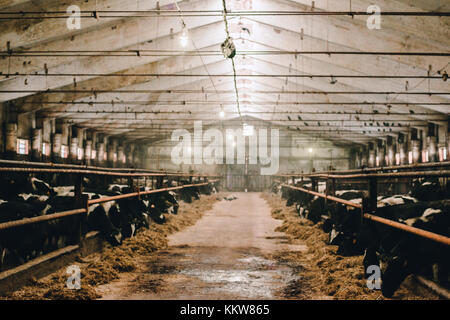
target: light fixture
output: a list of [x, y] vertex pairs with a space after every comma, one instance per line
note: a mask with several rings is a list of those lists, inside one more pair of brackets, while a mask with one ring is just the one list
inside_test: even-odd
[[235, 55], [236, 53], [236, 49], [231, 38], [229, 37], [227, 37], [225, 41], [221, 44], [221, 47], [224, 57], [232, 59]]
[[312, 147], [311, 149], [310, 147], [308, 150], [309, 153], [312, 153], [313, 151]]
[[333, 74], [331, 77], [330, 84], [334, 85], [335, 83], [336, 85], [337, 81], [334, 77]]
[[187, 29], [185, 24], [183, 20], [182, 22], [182, 31], [180, 36], [179, 39], [182, 47], [186, 47], [188, 43], [189, 38], [188, 35]]
[[225, 114], [223, 110], [221, 110], [219, 114], [221, 118], [224, 118]]

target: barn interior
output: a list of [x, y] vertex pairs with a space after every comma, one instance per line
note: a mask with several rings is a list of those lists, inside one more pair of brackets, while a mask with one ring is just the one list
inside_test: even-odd
[[[0, 258], [0, 298], [35, 299], [77, 299], [81, 297], [112, 299], [342, 299], [448, 299], [450, 284], [450, 129], [449, 125], [450, 3], [440, 0], [354, 0], [342, 1], [320, 0], [71, 0], [0, 0]], [[94, 262], [82, 262], [99, 252], [146, 245], [156, 240], [153, 228], [163, 234], [167, 248], [156, 244], [150, 253], [126, 256], [148, 266], [150, 257], [157, 269], [111, 267], [118, 276], [73, 289], [65, 287], [65, 278], [57, 289], [29, 284], [29, 278], [48, 279], [76, 261], [87, 275]], [[367, 285], [368, 266], [380, 266], [380, 287]], [[178, 255], [196, 257], [191, 263], [176, 259]], [[143, 286], [141, 291], [129, 289], [134, 280]], [[31, 234], [26, 240], [16, 238], [23, 234]], [[350, 274], [332, 278], [348, 269]], [[392, 259], [408, 266], [400, 268]], [[307, 273], [311, 282], [302, 278]]]

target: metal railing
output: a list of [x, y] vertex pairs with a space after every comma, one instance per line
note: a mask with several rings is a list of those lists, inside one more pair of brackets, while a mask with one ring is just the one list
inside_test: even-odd
[[[34, 166], [44, 166], [39, 168], [21, 167], [0, 167], [0, 173], [29, 174], [42, 173], [46, 173], [70, 175], [75, 175], [77, 178], [74, 185], [74, 197], [75, 203], [81, 208], [51, 214], [0, 223], [0, 232], [4, 230], [42, 222], [54, 220], [71, 216], [78, 216], [89, 213], [89, 205], [102, 203], [116, 200], [169, 191], [173, 191], [186, 188], [202, 186], [217, 182], [218, 180], [207, 180], [211, 177], [219, 177], [215, 175], [193, 174], [185, 173], [147, 172], [143, 169], [132, 169], [134, 171], [139, 170], [142, 172], [119, 172], [131, 169], [90, 167], [83, 166], [46, 163], [33, 163], [17, 161], [0, 160], [0, 164], [12, 164], [16, 165], [21, 164], [31, 164]], [[129, 178], [130, 189], [133, 188], [133, 178], [146, 177], [157, 177], [162, 178], [167, 177], [189, 177], [191, 182], [190, 184], [174, 187], [151, 189], [153, 190], [142, 191], [138, 188], [134, 188], [137, 191], [119, 195], [88, 200], [86, 195], [82, 196], [82, 179], [84, 175], [123, 177]], [[192, 182], [192, 177], [203, 178], [204, 182], [193, 184]], [[82, 238], [81, 229], [80, 231], [80, 238]]]
[[377, 172], [381, 172], [397, 170], [423, 169], [446, 168], [450, 168], [450, 161], [444, 161], [440, 162], [436, 162], [422, 163], [399, 165], [390, 166], [374, 167], [368, 167], [361, 169], [354, 169], [335, 171], [327, 171], [312, 173], [308, 173], [294, 174], [284, 173], [276, 176], [284, 176], [293, 177], [291, 176], [300, 177], [307, 177], [307, 176], [320, 174], [325, 175], [333, 174], [335, 175], [364, 173]]
[[94, 199], [89, 200], [86, 202], [87, 208], [82, 208], [41, 216], [30, 218], [26, 218], [19, 220], [11, 221], [3, 223], [0, 223], [0, 230], [3, 230], [22, 226], [36, 223], [41, 222], [54, 220], [65, 217], [87, 213], [89, 209], [88, 208], [90, 205], [102, 203], [128, 198], [151, 194], [178, 190], [191, 187], [195, 187], [202, 186], [217, 182], [219, 180], [213, 180], [208, 182], [196, 184], [192, 184], [175, 187], [157, 189], [149, 190], [150, 191], [135, 192], [113, 196]]
[[349, 206], [356, 208], [361, 209], [362, 218], [368, 219], [398, 229], [444, 244], [450, 246], [450, 238], [445, 236], [410, 226], [374, 215], [377, 208], [377, 178], [419, 177], [450, 177], [450, 170], [443, 171], [434, 171], [382, 173], [370, 173], [348, 174], [338, 175], [340, 174], [324, 174], [320, 173], [316, 174], [284, 175], [275, 175], [278, 177], [291, 178], [297, 176], [306, 176], [312, 179], [312, 186], [317, 189], [317, 184], [314, 180], [327, 180], [331, 179], [333, 183], [338, 179], [368, 179], [369, 191], [369, 198], [366, 202], [362, 199], [362, 205], [327, 194], [330, 191], [334, 193], [335, 188], [327, 189], [327, 193], [320, 193], [315, 190], [309, 190], [304, 188], [292, 186], [285, 183], [280, 186], [307, 193]]

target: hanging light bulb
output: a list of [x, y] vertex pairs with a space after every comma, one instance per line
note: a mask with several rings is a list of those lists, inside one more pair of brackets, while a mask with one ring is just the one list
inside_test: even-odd
[[224, 118], [225, 114], [223, 110], [221, 110], [219, 114], [221, 118]]
[[180, 37], [179, 36], [180, 42], [182, 47], [186, 47], [188, 43], [189, 38], [188, 35], [187, 29], [185, 24], [183, 20], [182, 25], [182, 31]]

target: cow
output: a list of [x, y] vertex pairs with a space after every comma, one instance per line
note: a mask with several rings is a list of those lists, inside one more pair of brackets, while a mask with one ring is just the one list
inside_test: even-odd
[[410, 195], [420, 201], [433, 201], [446, 199], [450, 199], [450, 192], [449, 188], [450, 184], [448, 184], [445, 188], [441, 186], [438, 179], [428, 178], [422, 181], [422, 179], [417, 179], [413, 181], [413, 185], [411, 190]]
[[198, 187], [187, 187], [189, 188], [184, 188], [180, 190], [179, 195], [180, 193], [180, 199], [185, 202], [188, 203], [192, 203], [192, 199], [193, 197], [196, 201], [197, 200], [200, 198]]
[[282, 188], [280, 184], [276, 182], [274, 182], [270, 188], [270, 191], [273, 193], [277, 194], [281, 194], [282, 191], [281, 190]]
[[109, 184], [107, 189], [108, 191], [117, 192], [122, 194], [124, 193], [128, 193], [130, 189], [131, 188], [127, 185], [111, 184]]
[[[112, 221], [111, 216], [116, 209], [114, 204], [112, 202], [92, 205], [89, 209], [88, 220], [88, 225], [91, 230], [98, 230], [106, 241], [108, 241], [111, 245], [116, 246], [122, 244], [123, 237], [121, 231], [118, 226], [115, 226]], [[100, 197], [98, 196], [94, 196], [93, 199]], [[116, 225], [120, 224], [116, 221]], [[112, 209], [113, 206], [115, 209]]]
[[[149, 228], [151, 219], [157, 223], [162, 223], [166, 221], [164, 213], [177, 214], [179, 206], [176, 192], [171, 191], [148, 195], [143, 195], [139, 198], [133, 197], [91, 205], [86, 216], [80, 215], [74, 215], [41, 223], [31, 224], [10, 229], [0, 230], [0, 268], [5, 265], [5, 260], [10, 265], [21, 264], [35, 257], [71, 244], [76, 244], [82, 235], [93, 230], [100, 231], [101, 236], [113, 246], [120, 245], [125, 238], [134, 236], [138, 228]], [[0, 191], [0, 223], [45, 215], [80, 208], [80, 203], [75, 200], [74, 186], [64, 186], [52, 187], [47, 183], [37, 178], [18, 175], [12, 175], [7, 177], [1, 177], [2, 187]], [[89, 199], [93, 199], [133, 192], [132, 188], [126, 185], [109, 185], [108, 191], [89, 182], [82, 181], [87, 187], [82, 191]], [[200, 192], [207, 193], [215, 192], [215, 188], [208, 187], [202, 188], [193, 187], [184, 189], [186, 201], [192, 202], [192, 198], [198, 199]]]
[[[2, 267], [8, 251], [10, 257], [18, 263], [22, 264], [31, 259], [41, 254], [45, 246], [48, 230], [45, 224], [30, 224], [10, 229], [0, 230], [0, 246], [1, 250], [0, 255], [0, 268]], [[48, 208], [44, 203], [39, 205], [16, 201], [3, 201], [0, 205], [0, 223], [35, 217], [43, 215]]]
[[211, 195], [213, 193], [217, 193], [215, 187], [210, 184], [208, 184], [199, 187], [199, 193], [207, 195]]
[[178, 203], [176, 194], [172, 191], [167, 191], [163, 192], [152, 194], [148, 197], [149, 202], [155, 206], [161, 213], [165, 213], [176, 214], [178, 213], [179, 203]]
[[159, 224], [163, 224], [166, 220], [165, 216], [162, 213], [154, 204], [150, 204], [149, 210], [148, 210], [150, 218], [156, 223]]
[[[382, 272], [382, 279], [381, 289], [384, 297], [391, 297], [409, 274], [425, 273], [438, 269], [439, 271], [435, 279], [448, 286], [448, 273], [450, 265], [450, 249], [445, 245], [378, 223], [370, 221], [364, 221], [360, 233], [360, 240], [370, 253], [376, 252]], [[450, 200], [412, 203], [400, 205], [382, 207], [376, 210], [376, 215], [388, 219], [400, 222], [410, 226], [440, 234], [449, 237], [450, 233]], [[367, 269], [367, 263], [363, 266]], [[372, 264], [378, 265], [372, 261]]]

